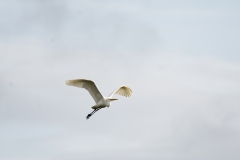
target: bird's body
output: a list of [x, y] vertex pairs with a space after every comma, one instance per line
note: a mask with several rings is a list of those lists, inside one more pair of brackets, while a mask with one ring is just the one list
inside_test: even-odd
[[132, 91], [129, 87], [125, 86], [122, 86], [117, 89], [107, 97], [102, 96], [102, 95], [99, 91], [97, 87], [93, 81], [85, 79], [77, 79], [73, 80], [67, 80], [66, 83], [67, 85], [72, 86], [78, 87], [81, 88], [85, 88], [90, 94], [93, 98], [96, 104], [91, 108], [95, 110], [92, 113], [88, 114], [87, 119], [97, 111], [102, 108], [109, 107], [110, 107], [111, 103], [111, 101], [117, 100], [116, 98], [112, 98], [112, 97], [114, 94], [118, 94], [124, 96], [129, 97], [132, 95]]
[[[112, 100], [113, 102], [113, 99], [109, 97], [104, 97], [98, 102], [97, 103], [97, 104], [91, 107], [94, 109], [101, 108], [110, 107], [111, 103]], [[116, 98], [115, 100], [117, 100]]]

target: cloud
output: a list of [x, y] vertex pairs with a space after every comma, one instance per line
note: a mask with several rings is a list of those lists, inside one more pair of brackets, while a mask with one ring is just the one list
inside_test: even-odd
[[[1, 2], [0, 47], [0, 148], [3, 152], [0, 156], [2, 160], [17, 159], [148, 159], [166, 159], [171, 160], [178, 159], [239, 159], [239, 123], [240, 67], [238, 59], [238, 23], [233, 3], [218, 2], [218, 4], [201, 2], [182, 2], [178, 4], [169, 2], [141, 1], [123, 1], [119, 2], [95, 1], [88, 2], [62, 1], [9, 1]], [[87, 91], [65, 85], [65, 79], [86, 78], [94, 80], [103, 95], [108, 95], [119, 86], [124, 84], [132, 88], [133, 94], [132, 98], [127, 98], [115, 95], [119, 100], [113, 102], [110, 108], [102, 109], [87, 121], [85, 117], [89, 113], [94, 102]]]
[[[240, 65], [208, 57], [202, 57], [168, 54], [157, 54], [147, 55], [131, 54], [113, 55], [105, 53], [98, 54], [88, 51], [65, 52], [50, 49], [35, 43], [34, 45], [24, 46], [5, 46], [8, 52], [1, 61], [2, 66], [1, 71], [1, 86], [2, 90], [1, 111], [1, 126], [7, 126], [1, 128], [1, 142], [12, 144], [4, 149], [10, 150], [1, 156], [4, 160], [8, 157], [17, 158], [44, 157], [43, 153], [50, 151], [47, 157], [57, 158], [70, 157], [71, 159], [80, 158], [94, 159], [98, 157], [109, 160], [115, 156], [119, 158], [143, 159], [151, 157], [156, 160], [160, 158], [167, 159], [191, 159], [195, 157], [209, 159], [223, 157], [229, 158], [230, 153], [238, 157], [238, 153], [234, 148], [238, 147], [237, 141], [239, 141], [238, 135], [240, 130], [238, 126], [239, 118], [238, 101], [240, 83], [239, 79]], [[114, 102], [110, 108], [101, 110], [87, 122], [85, 118], [94, 102], [86, 91], [64, 85], [66, 79], [87, 78], [94, 80], [103, 94], [107, 95], [118, 86], [124, 84], [130, 86], [133, 90], [133, 98], [118, 97], [120, 101]], [[20, 140], [25, 148], [18, 146]], [[225, 142], [231, 149], [227, 149]], [[23, 53], [17, 56], [16, 52]], [[229, 154], [224, 154], [224, 149]], [[11, 81], [12, 86], [8, 85]]]

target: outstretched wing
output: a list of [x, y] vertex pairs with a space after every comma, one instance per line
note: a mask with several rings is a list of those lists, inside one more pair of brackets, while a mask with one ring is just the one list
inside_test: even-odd
[[120, 87], [111, 94], [110, 95], [109, 97], [111, 97], [115, 94], [122, 95], [123, 96], [130, 97], [132, 95], [132, 91], [129, 87], [125, 86], [122, 86]]
[[66, 83], [67, 85], [72, 86], [73, 86], [81, 88], [85, 88], [91, 95], [96, 103], [103, 98], [102, 94], [99, 91], [97, 87], [93, 81], [85, 79], [77, 79], [73, 80], [67, 80]]

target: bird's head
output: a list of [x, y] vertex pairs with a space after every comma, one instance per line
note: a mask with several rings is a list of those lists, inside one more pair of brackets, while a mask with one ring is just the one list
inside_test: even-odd
[[119, 100], [115, 98], [114, 98], [110, 98], [110, 101]]

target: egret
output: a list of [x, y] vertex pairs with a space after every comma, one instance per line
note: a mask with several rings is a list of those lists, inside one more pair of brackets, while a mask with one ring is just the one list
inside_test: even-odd
[[126, 85], [121, 86], [114, 91], [107, 97], [102, 96], [102, 95], [95, 84], [92, 80], [82, 79], [76, 79], [72, 80], [67, 80], [66, 83], [68, 85], [86, 89], [90, 94], [94, 100], [96, 104], [93, 107], [92, 105], [92, 109], [94, 109], [91, 113], [87, 115], [86, 119], [88, 119], [95, 113], [99, 110], [106, 107], [110, 107], [111, 103], [111, 101], [118, 100], [118, 99], [111, 97], [115, 94], [122, 95], [122, 96], [129, 97], [132, 95], [132, 91], [129, 87], [125, 86]]

